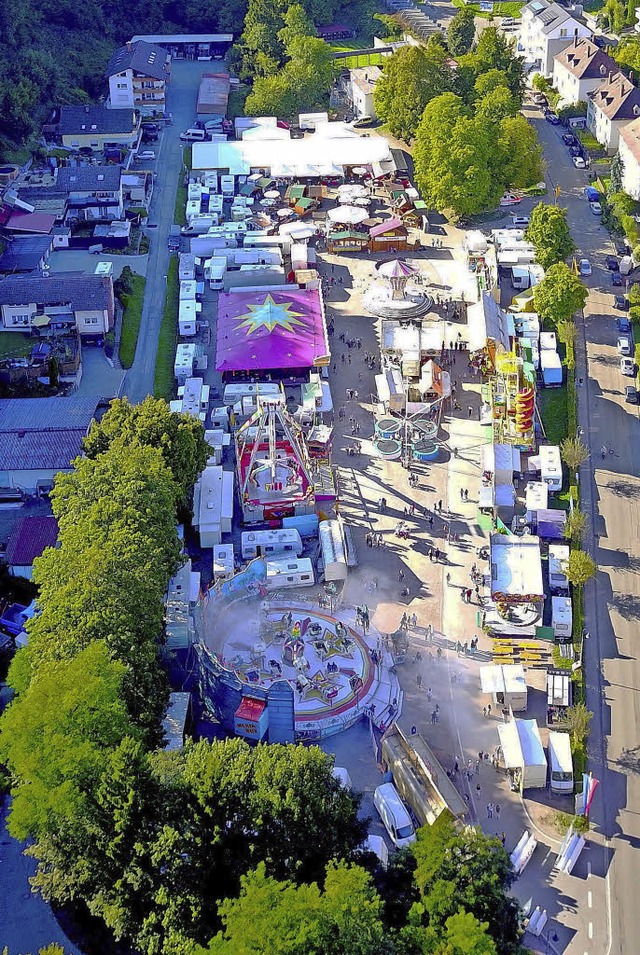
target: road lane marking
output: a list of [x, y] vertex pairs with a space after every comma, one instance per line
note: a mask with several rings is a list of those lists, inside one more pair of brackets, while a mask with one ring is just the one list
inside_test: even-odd
[[587, 897], [588, 907], [592, 909], [593, 903], [592, 892], [588, 891]]
[[592, 873], [591, 864], [589, 861], [587, 864], [587, 879], [589, 879], [590, 878]]
[[589, 921], [588, 928], [588, 936], [591, 941], [593, 938], [593, 923]]

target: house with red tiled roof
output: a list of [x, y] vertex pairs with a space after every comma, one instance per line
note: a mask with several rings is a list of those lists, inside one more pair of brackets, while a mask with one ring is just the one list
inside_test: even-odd
[[607, 80], [588, 95], [587, 126], [592, 134], [610, 153], [614, 153], [618, 147], [620, 130], [626, 124], [640, 117], [640, 90], [620, 72], [609, 74]]
[[614, 60], [587, 37], [579, 37], [554, 57], [553, 78], [553, 85], [566, 104], [574, 104], [580, 101], [586, 102], [588, 94], [592, 92], [606, 80], [609, 74], [617, 71], [617, 66]]

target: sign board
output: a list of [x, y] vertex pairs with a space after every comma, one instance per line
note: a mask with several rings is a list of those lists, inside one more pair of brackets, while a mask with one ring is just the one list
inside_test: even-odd
[[493, 13], [494, 9], [494, 4], [493, 0], [480, 0], [479, 6], [480, 12], [484, 12]]

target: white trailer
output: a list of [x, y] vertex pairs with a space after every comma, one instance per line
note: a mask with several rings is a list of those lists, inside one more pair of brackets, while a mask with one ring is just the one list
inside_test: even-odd
[[312, 561], [307, 558], [296, 559], [266, 561], [267, 576], [266, 581], [266, 589], [270, 591], [282, 589], [313, 586], [315, 582]]
[[214, 581], [225, 580], [231, 578], [234, 574], [234, 569], [235, 565], [233, 544], [218, 544], [213, 547], [213, 573]]
[[548, 746], [550, 773], [550, 787], [552, 792], [572, 796], [574, 788], [573, 765], [570, 736], [567, 732], [550, 731]]
[[179, 323], [179, 335], [187, 337], [195, 335], [197, 330], [197, 325], [198, 303], [194, 300], [184, 300], [179, 302], [178, 325]]
[[343, 580], [347, 578], [348, 568], [345, 544], [341, 522], [337, 520], [324, 520], [319, 523], [319, 539], [324, 569], [325, 581]]
[[503, 761], [513, 786], [521, 791], [531, 788], [547, 788], [547, 762], [536, 720], [524, 720], [516, 718], [497, 727], [501, 745]]
[[550, 544], [548, 550], [548, 565], [549, 587], [552, 596], [568, 596], [569, 592], [569, 583], [566, 574], [566, 566], [568, 562], [570, 549], [568, 545], [558, 544]]
[[541, 480], [549, 487], [549, 492], [557, 492], [562, 489], [563, 477], [561, 455], [559, 446], [551, 445], [540, 445], [539, 451]]
[[572, 603], [570, 597], [566, 596], [554, 596], [551, 598], [552, 610], [552, 617], [551, 622], [554, 633], [554, 637], [562, 642], [570, 642], [572, 634]]
[[483, 693], [492, 695], [494, 706], [502, 708], [509, 707], [515, 712], [527, 710], [528, 694], [524, 670], [522, 664], [496, 664], [480, 667], [481, 687]]
[[298, 530], [290, 528], [286, 529], [278, 529], [259, 531], [249, 531], [241, 533], [241, 554], [243, 559], [251, 559], [262, 556], [288, 555], [298, 557], [302, 554], [303, 548], [302, 541]]

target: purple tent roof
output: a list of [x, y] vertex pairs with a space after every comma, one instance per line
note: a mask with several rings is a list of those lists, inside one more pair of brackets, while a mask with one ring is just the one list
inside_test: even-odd
[[329, 352], [320, 294], [318, 289], [289, 289], [281, 291], [259, 292], [236, 292], [220, 293], [218, 308], [216, 365], [217, 371], [253, 371], [284, 368], [312, 368], [319, 359], [328, 357]]

